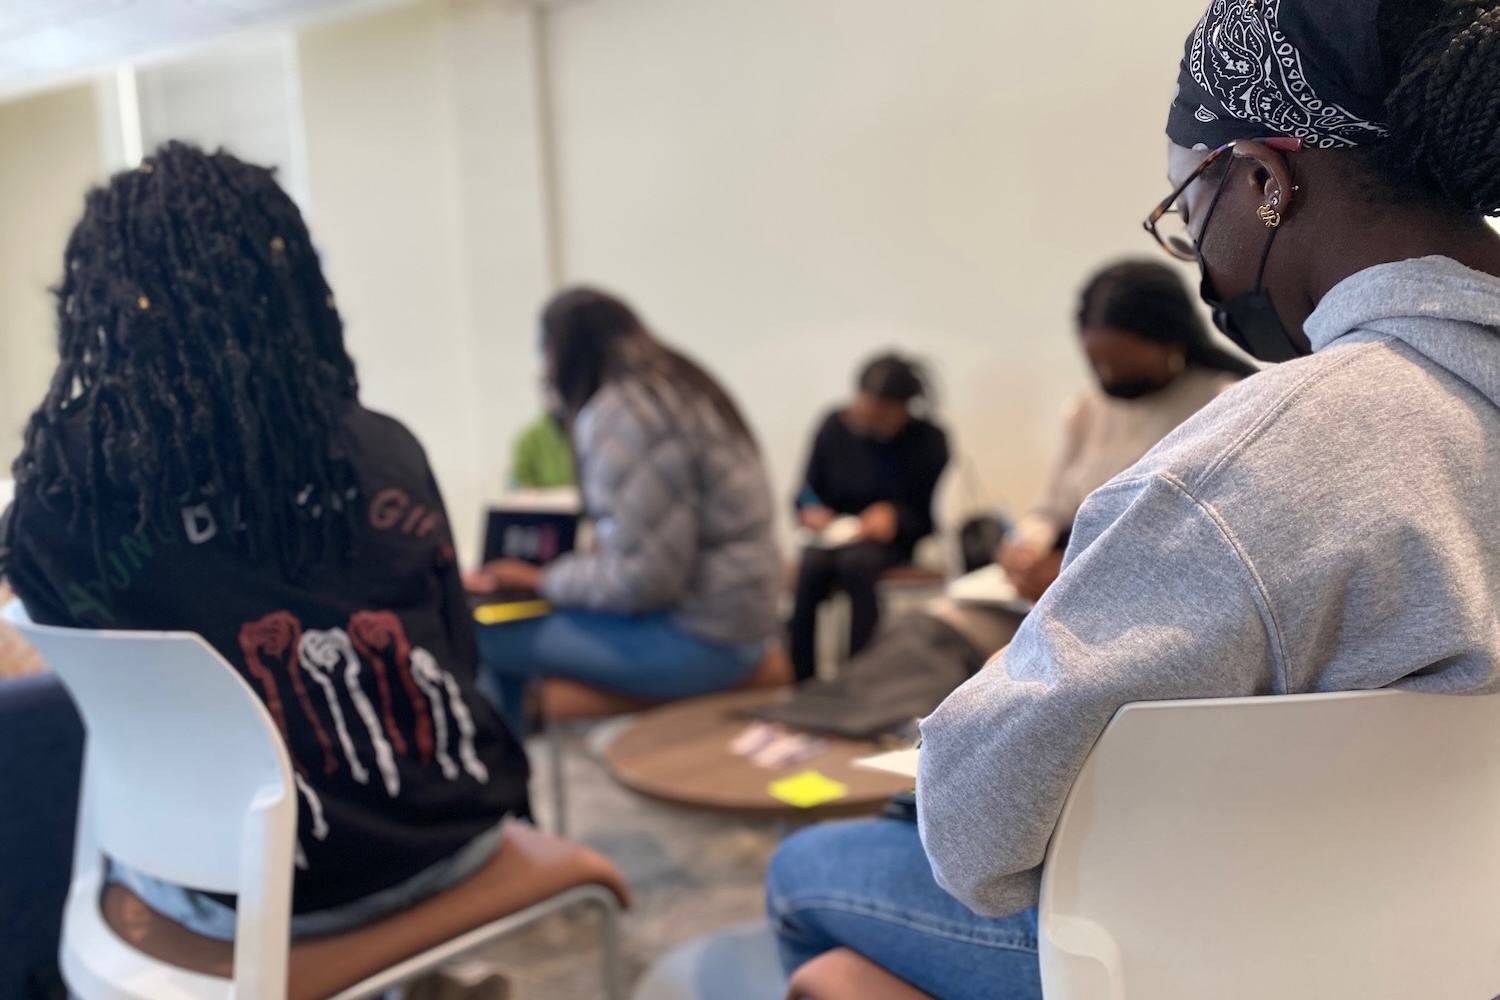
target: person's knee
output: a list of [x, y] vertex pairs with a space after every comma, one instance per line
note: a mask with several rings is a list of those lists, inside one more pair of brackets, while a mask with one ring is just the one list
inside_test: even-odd
[[866, 821], [820, 824], [795, 833], [784, 840], [773, 855], [768, 868], [766, 884], [768, 902], [774, 916], [796, 908], [798, 898], [821, 897], [838, 890], [839, 875], [852, 863], [858, 864], [858, 849], [849, 841], [858, 839], [858, 830]]
[[768, 866], [766, 881], [768, 901], [774, 909], [784, 904], [795, 894], [806, 889], [809, 883], [818, 879], [820, 871], [827, 866], [829, 860], [825, 852], [825, 827], [816, 826], [791, 834], [777, 847]]
[[766, 909], [788, 972], [821, 952], [848, 943], [838, 925], [840, 913], [886, 894], [884, 868], [908, 825], [884, 820], [857, 820], [818, 825], [789, 836], [775, 852], [768, 867], [766, 882]]
[[814, 827], [793, 833], [779, 844], [768, 865], [766, 877], [766, 893], [768, 909], [774, 914], [783, 909], [790, 896], [816, 866], [809, 863], [809, 847], [802, 842], [819, 828]]
[[822, 885], [821, 876], [835, 861], [826, 854], [825, 837], [821, 836], [822, 827], [814, 827], [792, 835], [778, 847], [768, 867], [765, 885], [766, 912], [775, 936], [783, 971], [788, 975], [818, 954], [836, 945], [821, 928], [816, 908], [808, 905], [819, 895]]
[[840, 866], [837, 828], [840, 824], [817, 826], [795, 833], [782, 842], [774, 854], [768, 867], [765, 886], [767, 914], [776, 936], [783, 966], [788, 974], [818, 953], [836, 945], [822, 929], [816, 902], [825, 897], [832, 886], [828, 877]]
[[852, 546], [837, 553], [839, 574], [847, 584], [867, 584], [873, 586], [888, 562], [886, 553], [880, 548], [872, 545]]
[[803, 580], [815, 580], [827, 576], [836, 569], [836, 553], [829, 550], [811, 547], [803, 550], [799, 565], [799, 577]]

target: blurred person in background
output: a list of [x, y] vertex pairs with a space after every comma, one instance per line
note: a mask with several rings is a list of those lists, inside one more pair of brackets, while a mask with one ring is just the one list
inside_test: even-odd
[[1065, 415], [1065, 442], [1042, 501], [1013, 527], [996, 558], [1026, 601], [1036, 602], [1057, 577], [1076, 514], [1089, 494], [1133, 465], [1170, 432], [1232, 385], [1257, 371], [1253, 364], [1217, 346], [1180, 276], [1165, 263], [1135, 260], [1115, 264], [1094, 275], [1082, 293], [1078, 318], [1080, 341], [1096, 382], [1073, 397]]
[[512, 465], [507, 486], [512, 489], [557, 489], [577, 486], [575, 463], [565, 424], [566, 418], [554, 388], [546, 384], [544, 391], [546, 406], [544, 412], [523, 430], [513, 445]]
[[[877, 585], [883, 571], [911, 562], [916, 544], [935, 530], [932, 497], [950, 456], [945, 431], [920, 414], [931, 403], [930, 379], [920, 364], [893, 353], [871, 359], [860, 371], [853, 399], [825, 417], [815, 435], [796, 504], [797, 521], [813, 540], [801, 550], [790, 629], [790, 655], [799, 682], [815, 676], [817, 608], [838, 587], [847, 594], [850, 604], [849, 653], [856, 656], [872, 639], [880, 617]], [[839, 518], [857, 519], [857, 527], [846, 536], [831, 540], [825, 535]]]
[[497, 560], [468, 575], [471, 592], [535, 591], [555, 609], [547, 616], [482, 627], [480, 637], [484, 663], [516, 731], [523, 731], [525, 682], [534, 675], [559, 677], [642, 698], [667, 700], [732, 688], [757, 668], [775, 634], [780, 558], [773, 536], [773, 503], [763, 459], [749, 427], [727, 392], [701, 367], [654, 336], [624, 301], [597, 290], [577, 287], [557, 295], [543, 311], [541, 347], [547, 379], [557, 392], [576, 456], [585, 515], [595, 524], [593, 549], [564, 555], [543, 568], [515, 560]]
[[[1258, 370], [1253, 364], [1216, 345], [1181, 276], [1164, 262], [1133, 260], [1110, 265], [1092, 276], [1080, 296], [1075, 329], [1095, 380], [1070, 400], [1064, 418], [1064, 441], [1041, 502], [1017, 524], [994, 556], [1026, 603], [1038, 601], [1057, 577], [1074, 518], [1087, 495], [1133, 465], [1171, 431], [1234, 384]], [[790, 702], [767, 709], [758, 716], [791, 725], [861, 737], [894, 731], [927, 714], [1012, 639], [1024, 616], [1012, 609], [942, 597], [881, 627], [872, 643], [832, 680], [806, 683]]]

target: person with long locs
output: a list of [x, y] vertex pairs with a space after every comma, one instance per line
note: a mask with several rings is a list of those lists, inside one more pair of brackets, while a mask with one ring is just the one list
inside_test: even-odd
[[[329, 933], [372, 921], [459, 882], [494, 857], [506, 817], [528, 815], [525, 753], [474, 686], [479, 659], [441, 494], [419, 443], [400, 423], [361, 406], [354, 366], [344, 347], [341, 319], [302, 217], [268, 170], [173, 142], [93, 192], [67, 246], [57, 305], [60, 357], [47, 397], [30, 420], [15, 471], [17, 495], [0, 528], [0, 567], [35, 622], [51, 625], [196, 632], [214, 646], [262, 698], [291, 756], [300, 803], [292, 934]], [[233, 939], [235, 900], [172, 884], [113, 863], [109, 875], [160, 913], [206, 936]]]

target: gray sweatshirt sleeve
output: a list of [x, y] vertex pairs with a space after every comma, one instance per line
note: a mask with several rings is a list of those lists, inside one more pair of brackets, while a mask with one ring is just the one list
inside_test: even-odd
[[1093, 494], [1079, 514], [1065, 569], [1004, 652], [945, 701], [924, 723], [918, 795], [921, 834], [939, 884], [978, 913], [999, 916], [1035, 905], [1044, 853], [1071, 785], [1091, 749], [1118, 708], [1132, 701], [1237, 696], [1271, 692], [1279, 669], [1278, 641], [1254, 571], [1242, 558], [1229, 527], [1169, 475], [1116, 482]]
[[564, 556], [546, 568], [540, 590], [543, 596], [557, 606], [620, 614], [637, 614], [671, 610], [681, 603], [697, 557], [700, 497], [686, 440], [640, 410], [641, 400], [625, 401], [616, 393], [576, 429], [576, 441], [585, 507], [594, 519], [595, 545], [592, 551]]

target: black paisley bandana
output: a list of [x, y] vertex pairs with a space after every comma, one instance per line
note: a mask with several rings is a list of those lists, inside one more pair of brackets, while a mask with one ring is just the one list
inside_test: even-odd
[[1384, 79], [1376, 22], [1379, 0], [1215, 0], [1189, 38], [1167, 130], [1174, 143], [1187, 148], [1215, 148], [1234, 140], [1275, 136], [1301, 138], [1309, 148], [1331, 149], [1357, 146], [1384, 138], [1388, 131], [1381, 121], [1388, 85]]

